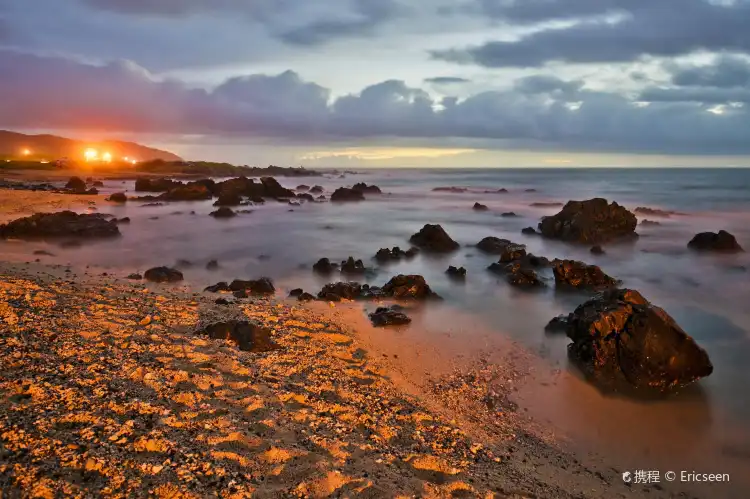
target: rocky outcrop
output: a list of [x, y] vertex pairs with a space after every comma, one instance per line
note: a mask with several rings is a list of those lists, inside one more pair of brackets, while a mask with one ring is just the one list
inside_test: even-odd
[[242, 196], [235, 192], [225, 192], [219, 195], [218, 199], [213, 203], [214, 206], [219, 207], [226, 207], [239, 206], [242, 202]]
[[106, 199], [111, 202], [122, 203], [128, 202], [127, 201], [127, 197], [125, 193], [119, 192], [117, 193], [113, 193]]
[[557, 286], [565, 286], [580, 289], [599, 290], [616, 287], [620, 282], [606, 274], [597, 266], [589, 265], [583, 262], [571, 260], [557, 260], [553, 266], [553, 272]]
[[382, 293], [384, 296], [391, 297], [398, 300], [417, 300], [440, 299], [439, 295], [434, 293], [421, 275], [399, 275], [392, 278], [387, 284], [382, 287]]
[[427, 224], [417, 233], [411, 236], [410, 242], [416, 246], [428, 252], [443, 253], [454, 251], [459, 248], [459, 244], [450, 237], [440, 225]]
[[692, 240], [688, 244], [688, 248], [698, 251], [723, 252], [742, 252], [744, 251], [733, 235], [726, 231], [721, 230], [717, 233], [709, 232], [700, 233], [694, 236]]
[[309, 191], [310, 193], [315, 194], [319, 194], [324, 192], [324, 188], [323, 187], [319, 185], [314, 185]]
[[207, 336], [213, 339], [228, 340], [236, 344], [240, 350], [249, 352], [260, 353], [280, 349], [281, 347], [271, 340], [271, 331], [252, 322], [241, 320], [231, 320], [222, 322], [214, 323], [199, 331], [196, 334]]
[[180, 271], [165, 266], [148, 269], [144, 274], [144, 278], [149, 281], [160, 283], [165, 283], [178, 282], [183, 280], [183, 275]]
[[386, 327], [407, 325], [407, 324], [411, 323], [411, 319], [398, 308], [394, 307], [378, 307], [374, 313], [369, 314], [369, 317], [374, 327]]
[[65, 186], [65, 188], [75, 193], [85, 193], [87, 190], [87, 186], [85, 181], [79, 177], [73, 175], [68, 181]]
[[615, 202], [609, 203], [605, 199], [597, 198], [585, 201], [569, 201], [559, 213], [553, 216], [547, 217], [539, 223], [540, 232], [546, 237], [579, 243], [598, 244], [613, 240], [636, 236], [635, 230], [637, 223], [635, 215]]
[[291, 198], [295, 197], [295, 193], [288, 189], [282, 187], [275, 178], [271, 177], [261, 177], [260, 181], [263, 187], [263, 195], [267, 197], [286, 198]]
[[331, 202], [354, 202], [366, 200], [362, 192], [347, 188], [341, 187], [334, 191], [330, 198]]
[[264, 194], [264, 186], [246, 177], [242, 176], [236, 178], [228, 179], [218, 183], [215, 186], [214, 191], [220, 198], [223, 196], [244, 196], [250, 198], [261, 198]]
[[381, 263], [386, 263], [390, 261], [398, 261], [403, 258], [408, 259], [415, 257], [419, 251], [417, 248], [413, 247], [406, 251], [402, 251], [400, 247], [393, 247], [392, 249], [382, 248], [377, 252], [374, 258]]
[[234, 279], [229, 285], [229, 290], [230, 290], [236, 293], [247, 295], [273, 295], [276, 291], [271, 279], [264, 277], [256, 280], [244, 280]]
[[366, 269], [362, 260], [356, 260], [350, 256], [347, 260], [342, 262], [340, 268], [342, 273], [346, 274], [355, 275], [361, 275], [365, 273], [367, 269]]
[[490, 236], [483, 239], [475, 246], [480, 250], [486, 253], [493, 254], [501, 254], [505, 249], [509, 245], [513, 243], [508, 240]]
[[713, 367], [707, 353], [662, 309], [650, 303], [636, 291], [625, 289], [614, 289], [606, 291], [576, 308], [568, 317], [566, 332], [572, 343], [569, 347], [569, 356], [591, 381], [604, 390], [649, 396], [665, 394], [685, 386], [712, 373]]
[[135, 191], [152, 192], [165, 192], [183, 185], [181, 182], [169, 179], [163, 178], [152, 179], [144, 177], [136, 179], [135, 186]]
[[362, 298], [363, 286], [356, 282], [338, 282], [325, 285], [318, 294], [318, 298], [329, 301], [340, 301], [343, 299], [350, 300], [354, 300]]
[[467, 271], [464, 267], [458, 268], [454, 266], [449, 266], [445, 273], [450, 277], [454, 279], [460, 280], [465, 279]]
[[521, 230], [522, 234], [527, 235], [536, 235], [538, 234], [536, 230], [532, 227], [527, 227]]
[[0, 226], [0, 238], [7, 239], [36, 239], [85, 238], [108, 238], [121, 236], [116, 222], [101, 214], [80, 214], [70, 211], [63, 211], [55, 213], [39, 213], [12, 221]]
[[199, 183], [192, 183], [194, 184], [182, 185], [170, 190], [160, 195], [157, 199], [165, 201], [194, 201], [207, 200], [212, 198], [212, 193], [203, 185]]
[[333, 272], [333, 271], [337, 269], [337, 265], [330, 262], [329, 258], [320, 258], [313, 266], [313, 271], [322, 274], [329, 274]]
[[378, 194], [382, 193], [381, 189], [375, 185], [368, 185], [365, 183], [357, 183], [353, 185], [352, 190], [358, 191], [363, 193]]
[[238, 215], [230, 208], [225, 206], [222, 206], [217, 210], [213, 212], [209, 213], [209, 215], [215, 218], [232, 218]]
[[473, 209], [476, 211], [487, 211], [489, 208], [485, 205], [475, 202], [474, 206], [473, 204]]

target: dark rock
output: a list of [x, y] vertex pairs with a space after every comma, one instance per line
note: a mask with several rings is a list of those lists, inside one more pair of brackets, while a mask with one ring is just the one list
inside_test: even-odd
[[338, 282], [325, 285], [318, 294], [318, 298], [330, 301], [340, 301], [343, 299], [352, 300], [361, 299], [362, 287], [359, 283], [353, 282]]
[[507, 217], [505, 218], [512, 217], [518, 217], [518, 215], [516, 213], [512, 212], [505, 212], [501, 214], [501, 217]]
[[457, 268], [454, 266], [449, 266], [445, 273], [450, 277], [457, 279], [465, 279], [466, 275], [466, 269], [463, 267]]
[[288, 189], [282, 187], [275, 178], [271, 177], [261, 177], [260, 181], [263, 187], [264, 192], [264, 196], [269, 197], [291, 198], [295, 196], [294, 192]]
[[114, 193], [110, 195], [107, 199], [107, 200], [112, 202], [123, 203], [127, 202], [127, 197], [124, 193], [120, 192], [116, 193]]
[[404, 254], [404, 255], [407, 259], [411, 259], [415, 257], [419, 254], [419, 249], [415, 247], [410, 247]]
[[275, 288], [270, 278], [264, 277], [256, 280], [241, 280], [235, 279], [230, 283], [229, 288], [232, 291], [243, 291], [248, 294], [257, 295], [271, 295], [275, 293]]
[[280, 349], [281, 347], [271, 340], [271, 330], [248, 321], [231, 320], [210, 325], [197, 333], [214, 339], [229, 340], [237, 344], [240, 350], [259, 353]]
[[525, 189], [525, 192], [529, 193], [534, 192], [538, 191], [537, 190], [533, 188], [527, 188], [529, 189]]
[[438, 187], [433, 189], [431, 189], [435, 192], [442, 192], [461, 193], [465, 192], [468, 190], [466, 188], [454, 187]]
[[12, 221], [0, 226], [0, 238], [29, 239], [62, 238], [68, 237], [81, 238], [108, 238], [120, 236], [120, 232], [115, 221], [109, 220], [103, 214], [78, 214], [71, 211], [63, 211], [55, 213], [39, 213]]
[[487, 211], [489, 208], [485, 205], [475, 202], [474, 206], [473, 204], [473, 209], [477, 211]]
[[183, 185], [181, 182], [163, 178], [153, 179], [142, 177], [135, 180], [135, 191], [154, 192], [165, 192]]
[[558, 260], [553, 267], [553, 271], [557, 286], [568, 286], [580, 289], [591, 289], [598, 290], [615, 287], [620, 282], [606, 274], [598, 267], [593, 265], [588, 265], [583, 262], [571, 260]]
[[707, 353], [662, 309], [651, 304], [636, 291], [625, 289], [615, 289], [606, 291], [576, 308], [569, 318], [566, 334], [573, 342], [569, 347], [569, 356], [582, 370], [590, 380], [603, 389], [648, 396], [661, 395], [676, 390], [712, 373], [713, 368]]
[[231, 218], [237, 215], [230, 207], [222, 206], [217, 210], [208, 214], [215, 218]]
[[727, 231], [721, 230], [717, 233], [709, 232], [700, 233], [694, 236], [692, 240], [688, 244], [688, 248], [698, 251], [727, 252], [744, 252], [743, 248], [738, 243], [735, 237]]
[[537, 234], [536, 230], [532, 227], [527, 227], [521, 230], [522, 234], [529, 235], [537, 235]]
[[242, 202], [242, 197], [238, 194], [234, 192], [225, 192], [220, 194], [217, 200], [212, 204], [217, 207], [222, 206], [239, 206]]
[[193, 266], [192, 262], [188, 260], [184, 259], [178, 259], [176, 262], [175, 266], [177, 267], [184, 268], [189, 268]]
[[[394, 247], [391, 249], [385, 248], [381, 248], [376, 254], [374, 258], [381, 263], [385, 263], [389, 261], [397, 261], [403, 258], [411, 258], [408, 256], [408, 252], [409, 251], [405, 252], [398, 247]], [[412, 256], [414, 256], [415, 252]]]
[[32, 253], [35, 255], [48, 256], [55, 256], [54, 254], [49, 252], [45, 250], [36, 250]]
[[304, 293], [303, 289], [299, 288], [297, 288], [292, 290], [291, 290], [289, 294], [289, 297], [297, 297], [303, 294]]
[[369, 314], [369, 317], [374, 327], [385, 327], [406, 325], [412, 322], [411, 320], [407, 315], [400, 311], [385, 307], [380, 307], [373, 313]]
[[316, 185], [312, 187], [309, 192], [313, 194], [318, 194], [324, 192], [324, 188], [323, 187], [319, 185]]
[[314, 202], [316, 200], [315, 199], [311, 194], [307, 193], [298, 193], [296, 196], [297, 198], [306, 200], [306, 201], [310, 202]]
[[569, 201], [558, 214], [545, 218], [539, 225], [540, 232], [546, 237], [572, 242], [597, 244], [627, 237], [634, 237], [637, 220], [634, 214], [615, 202], [609, 204], [605, 199], [597, 198], [585, 201]]
[[351, 202], [362, 201], [365, 199], [362, 192], [351, 189], [340, 187], [332, 194], [330, 198], [331, 202]]
[[350, 256], [347, 260], [341, 263], [341, 272], [347, 274], [364, 274], [366, 270], [362, 261], [363, 260], [354, 260], [354, 258]]
[[83, 193], [87, 191], [87, 186], [85, 181], [79, 177], [74, 176], [69, 179], [70, 180], [66, 183], [65, 188], [76, 193]]
[[369, 185], [369, 186], [365, 183], [356, 183], [352, 188], [352, 190], [358, 191], [363, 193], [380, 194], [382, 193], [381, 189], [375, 185]]
[[600, 255], [605, 253], [604, 249], [599, 245], [596, 245], [591, 247], [590, 252], [593, 254]]
[[310, 189], [310, 187], [306, 185], [302, 184], [304, 185], [298, 185], [296, 188], [297, 191], [309, 191]]
[[225, 298], [217, 298], [214, 303], [219, 305], [223, 305], [227, 306], [232, 304], [232, 302], [231, 302]]
[[535, 202], [530, 204], [530, 206], [535, 207], [541, 207], [545, 208], [550, 207], [562, 207], [564, 203], [556, 202]]
[[545, 283], [541, 281], [535, 271], [531, 269], [525, 268], [518, 264], [516, 265], [510, 265], [511, 269], [509, 269], [506, 279], [508, 283], [516, 287], [529, 288], [533, 288], [546, 287]]
[[523, 259], [526, 255], [526, 250], [524, 245], [521, 245], [512, 243], [507, 245], [506, 245], [500, 255], [499, 263], [507, 263], [518, 260]]
[[228, 292], [232, 291], [227, 282], [222, 281], [214, 285], [209, 286], [204, 289], [205, 292], [210, 292], [214, 293], [223, 292]]
[[440, 225], [435, 225], [427, 224], [417, 233], [411, 236], [410, 242], [415, 245], [426, 251], [439, 253], [455, 251], [459, 248], [459, 244], [450, 237]]
[[297, 297], [298, 301], [302, 302], [306, 302], [313, 301], [316, 299], [312, 294], [305, 292], [303, 293]]
[[440, 299], [439, 295], [433, 292], [427, 284], [423, 276], [419, 275], [399, 275], [392, 278], [386, 285], [382, 287], [382, 291], [383, 295], [399, 300], [415, 300]]
[[217, 183], [214, 188], [214, 192], [220, 196], [245, 196], [252, 199], [255, 202], [263, 202], [262, 196], [265, 196], [265, 189], [263, 185], [243, 176], [230, 179]]
[[322, 258], [313, 265], [313, 271], [322, 274], [329, 274], [333, 272], [337, 267], [337, 265], [330, 262], [329, 258]]
[[128, 217], [124, 217], [122, 218], [113, 220], [119, 225], [120, 224], [129, 224], [131, 221], [132, 220]]
[[646, 207], [638, 207], [633, 211], [639, 214], [657, 217], [663, 217], [667, 218], [671, 215], [676, 213], [672, 211], [667, 211], [658, 209], [654, 209]]
[[208, 262], [207, 263], [205, 267], [206, 269], [211, 271], [216, 270], [219, 268], [219, 264], [217, 260], [213, 259]]
[[486, 253], [495, 254], [501, 254], [505, 249], [508, 245], [512, 244], [510, 240], [502, 239], [495, 237], [485, 237], [475, 246], [480, 250]]
[[192, 201], [207, 200], [213, 197], [212, 193], [203, 185], [195, 182], [194, 184], [182, 185], [166, 192], [157, 197], [158, 199], [168, 201]]
[[143, 275], [137, 273], [133, 273], [127, 276], [127, 279], [132, 280], [139, 280], [143, 279]]
[[319, 202], [325, 201], [327, 199], [326, 196], [322, 195], [319, 196], [315, 199]]
[[661, 225], [661, 223], [657, 221], [653, 221], [645, 219], [640, 222], [640, 225], [645, 226], [657, 226]]
[[159, 283], [170, 282], [178, 282], [183, 280], [183, 274], [178, 270], [171, 268], [162, 266], [149, 269], [144, 273], [145, 279], [150, 281]]
[[93, 187], [104, 187], [104, 183], [101, 181], [94, 181], [92, 184]]
[[561, 315], [552, 319], [545, 327], [545, 331], [552, 333], [565, 333], [569, 325], [568, 318], [569, 320], [569, 315]]

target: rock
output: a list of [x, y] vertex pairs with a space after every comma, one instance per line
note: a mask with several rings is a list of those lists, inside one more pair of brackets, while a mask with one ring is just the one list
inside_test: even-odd
[[238, 193], [232, 192], [226, 192], [219, 195], [218, 199], [212, 204], [217, 207], [224, 206], [239, 206], [242, 202], [242, 197]]
[[298, 301], [302, 302], [306, 302], [313, 301], [317, 298], [311, 294], [306, 292], [304, 292], [297, 297]]
[[577, 307], [568, 319], [567, 336], [574, 342], [568, 346], [569, 356], [582, 370], [589, 379], [602, 389], [619, 391], [635, 395], [661, 395], [676, 390], [712, 373], [713, 368], [707, 353], [662, 309], [651, 304], [636, 291], [625, 289], [614, 289], [607, 291]]
[[119, 225], [120, 224], [129, 224], [131, 221], [132, 220], [128, 217], [122, 217], [124, 218], [116, 219], [113, 221]]
[[54, 254], [45, 250], [36, 250], [32, 253], [35, 255], [48, 256], [55, 256]]
[[304, 185], [298, 185], [296, 188], [297, 191], [309, 191], [310, 189], [310, 187], [306, 185], [302, 184]]
[[512, 244], [510, 240], [502, 239], [495, 237], [484, 237], [476, 246], [478, 249], [486, 253], [493, 254], [501, 254], [505, 249], [508, 245]]
[[164, 178], [153, 179], [142, 177], [136, 179], [135, 186], [135, 191], [154, 192], [165, 192], [183, 185], [182, 182]]
[[551, 207], [562, 207], [564, 203], [556, 202], [535, 202], [530, 204], [530, 206], [535, 207], [540, 207], [544, 208]]
[[364, 196], [362, 192], [351, 189], [340, 187], [332, 194], [330, 198], [331, 202], [354, 202], [361, 201], [365, 200]]
[[159, 283], [172, 282], [178, 282], [183, 280], [183, 274], [179, 271], [175, 269], [163, 266], [149, 269], [144, 273], [145, 279], [150, 281]]
[[317, 203], [318, 202], [321, 202], [326, 200], [327, 199], [326, 196], [322, 195], [321, 195], [316, 198]]
[[501, 214], [501, 217], [506, 217], [504, 218], [513, 217], [518, 217], [518, 215], [516, 213], [512, 212], [505, 212]]
[[537, 234], [536, 230], [532, 227], [527, 227], [521, 230], [522, 234], [529, 235], [537, 235]]
[[214, 302], [215, 304], [227, 306], [232, 304], [233, 303], [224, 298], [217, 298]]
[[404, 254], [404, 255], [407, 259], [411, 259], [415, 257], [419, 254], [419, 249], [415, 247], [411, 247], [411, 248], [407, 250]]
[[457, 279], [465, 279], [466, 275], [466, 269], [463, 267], [457, 268], [454, 266], [449, 266], [445, 273], [450, 277]]
[[319, 194], [325, 191], [323, 187], [319, 185], [316, 185], [312, 187], [309, 192], [313, 194]]
[[605, 252], [603, 248], [599, 245], [596, 245], [591, 247], [590, 252], [597, 255], [605, 254]]
[[487, 211], [489, 208], [485, 205], [475, 202], [474, 206], [473, 204], [473, 209], [477, 211]]
[[213, 271], [218, 269], [219, 268], [219, 264], [217, 260], [213, 259], [208, 262], [207, 263], [205, 267], [208, 270]]
[[369, 314], [369, 317], [374, 327], [385, 327], [406, 325], [410, 323], [411, 319], [401, 311], [385, 307], [378, 307], [374, 313]]
[[382, 295], [394, 298], [398, 300], [415, 300], [440, 299], [439, 295], [433, 292], [427, 284], [423, 276], [419, 275], [399, 275], [392, 278], [386, 285], [382, 287]]
[[234, 292], [240, 291], [246, 294], [257, 295], [271, 295], [275, 293], [275, 288], [270, 278], [264, 277], [256, 280], [240, 280], [236, 279], [231, 282], [229, 286], [229, 289]]
[[230, 320], [231, 321], [220, 322], [207, 326], [206, 328], [197, 332], [197, 334], [210, 337], [214, 339], [229, 340], [237, 344], [240, 350], [259, 353], [280, 349], [281, 347], [272, 341], [270, 330], [248, 321]]
[[[405, 252], [398, 247], [394, 247], [391, 249], [385, 248], [381, 248], [376, 254], [374, 258], [379, 262], [384, 263], [391, 261], [397, 261], [403, 258], [411, 258], [408, 256], [408, 252], [409, 251]], [[416, 253], [413, 253], [412, 256], [413, 257]]]
[[667, 218], [671, 215], [676, 213], [672, 211], [667, 211], [658, 209], [654, 209], [646, 207], [638, 207], [633, 211], [639, 214], [652, 216], [659, 217], [663, 217]]
[[454, 187], [439, 187], [432, 189], [432, 191], [437, 192], [442, 192], [461, 193], [465, 192], [468, 190], [466, 188]]
[[514, 261], [519, 260], [526, 256], [526, 250], [524, 245], [521, 245], [512, 243], [507, 245], [506, 245], [500, 255], [499, 263], [508, 263]]
[[354, 258], [350, 256], [348, 260], [341, 262], [341, 272], [347, 274], [364, 274], [366, 270], [362, 261], [363, 260], [354, 260]]
[[68, 181], [65, 186], [65, 188], [76, 193], [83, 193], [87, 191], [87, 186], [85, 181], [79, 177], [73, 175]]
[[222, 206], [217, 210], [208, 214], [215, 218], [231, 218], [237, 215], [230, 207]]
[[289, 294], [289, 297], [297, 297], [303, 294], [304, 293], [303, 289], [299, 288], [297, 288], [292, 290], [291, 290]]
[[698, 251], [725, 252], [744, 252], [743, 248], [738, 243], [735, 237], [727, 231], [721, 230], [717, 233], [709, 232], [700, 233], [694, 236], [692, 240], [688, 244], [688, 248]]
[[356, 282], [338, 282], [325, 285], [318, 294], [318, 298], [330, 301], [341, 301], [342, 299], [353, 300], [361, 298], [362, 289], [362, 285]]
[[620, 282], [606, 274], [598, 267], [593, 265], [588, 265], [583, 262], [571, 260], [558, 260], [553, 267], [553, 272], [557, 286], [568, 286], [579, 289], [589, 289], [598, 290], [615, 287]]
[[333, 272], [337, 268], [337, 264], [332, 264], [328, 258], [322, 258], [313, 265], [313, 271], [322, 274], [329, 274]]
[[133, 273], [129, 275], [126, 278], [130, 280], [139, 280], [143, 279], [143, 275], [137, 273]]
[[215, 184], [214, 191], [219, 197], [224, 196], [244, 196], [250, 198], [255, 202], [263, 202], [262, 196], [265, 196], [265, 188], [263, 184], [257, 183], [252, 179], [243, 176], [235, 178], [229, 179]]
[[645, 226], [657, 226], [661, 225], [661, 223], [657, 221], [653, 221], [645, 219], [640, 222], [640, 225]]
[[369, 185], [369, 186], [365, 183], [356, 183], [352, 188], [352, 190], [358, 191], [363, 193], [380, 194], [382, 193], [381, 189], [375, 185]]
[[540, 232], [546, 237], [572, 242], [597, 244], [627, 237], [636, 237], [635, 229], [637, 224], [635, 215], [615, 202], [609, 204], [605, 199], [596, 198], [585, 201], [569, 201], [558, 214], [546, 218], [539, 223]]
[[264, 193], [263, 195], [267, 197], [287, 198], [291, 198], [295, 197], [295, 193], [288, 189], [282, 187], [275, 178], [271, 177], [261, 177], [260, 181], [263, 187]]
[[103, 214], [78, 214], [71, 211], [64, 211], [55, 213], [39, 213], [12, 221], [0, 226], [0, 238], [7, 239], [30, 239], [63, 238], [71, 237], [78, 238], [109, 238], [121, 236], [115, 220], [109, 220]]
[[545, 327], [545, 331], [552, 333], [564, 333], [567, 329], [569, 325], [568, 319], [570, 315], [561, 315], [552, 319]]
[[306, 200], [306, 201], [310, 202], [314, 202], [316, 200], [315, 199], [311, 194], [307, 193], [298, 193], [296, 196], [297, 198]]
[[538, 191], [537, 190], [533, 188], [527, 188], [529, 189], [525, 189], [525, 192], [529, 193], [534, 192]]
[[222, 281], [214, 285], [209, 286], [204, 289], [205, 292], [210, 292], [214, 293], [223, 292], [228, 292], [232, 291], [229, 286], [227, 282]]
[[187, 185], [182, 185], [166, 192], [158, 196], [158, 199], [168, 201], [192, 201], [207, 200], [213, 197], [212, 193], [203, 185], [199, 183], [195, 183]]
[[518, 264], [516, 265], [511, 265], [512, 269], [510, 269], [506, 278], [507, 282], [513, 286], [525, 288], [537, 288], [546, 287], [545, 283], [540, 280], [536, 272], [532, 269], [524, 268]]
[[127, 202], [127, 197], [124, 193], [120, 192], [116, 193], [113, 193], [106, 199], [111, 202], [123, 203]]
[[104, 183], [101, 181], [94, 181], [92, 184], [93, 187], [104, 187]]
[[435, 225], [427, 224], [417, 233], [411, 236], [410, 242], [416, 246], [426, 251], [439, 253], [455, 251], [459, 248], [459, 244], [450, 237], [440, 225]]

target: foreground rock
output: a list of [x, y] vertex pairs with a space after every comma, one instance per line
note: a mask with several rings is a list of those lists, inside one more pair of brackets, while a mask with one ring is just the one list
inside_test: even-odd
[[579, 306], [568, 316], [566, 334], [573, 342], [569, 347], [569, 356], [579, 366], [589, 379], [602, 389], [649, 396], [674, 391], [712, 373], [713, 367], [706, 352], [662, 309], [651, 304], [636, 291], [627, 289], [615, 289], [607, 291]]
[[400, 300], [417, 300], [440, 299], [440, 296], [433, 292], [422, 275], [399, 275], [392, 278], [387, 284], [382, 287], [382, 291], [383, 295]]
[[618, 285], [619, 281], [605, 274], [598, 266], [588, 265], [583, 262], [571, 260], [562, 260], [554, 262], [553, 271], [557, 286], [566, 286], [578, 289], [583, 289], [600, 290], [614, 287]]
[[417, 233], [411, 236], [410, 242], [416, 246], [426, 251], [438, 253], [444, 253], [454, 251], [459, 248], [459, 244], [450, 237], [440, 225], [427, 224]]
[[152, 282], [163, 283], [179, 282], [183, 280], [183, 274], [178, 270], [164, 266], [149, 269], [145, 272], [143, 277], [147, 280]]
[[365, 200], [363, 193], [359, 191], [343, 187], [340, 187], [334, 191], [330, 198], [331, 202], [356, 202]]
[[596, 198], [585, 201], [569, 201], [558, 214], [546, 218], [539, 223], [540, 232], [546, 237], [580, 243], [599, 244], [613, 240], [636, 236], [635, 229], [638, 223], [635, 215], [615, 202], [609, 203], [605, 199]]
[[210, 325], [204, 329], [197, 332], [197, 334], [207, 336], [214, 339], [227, 340], [236, 343], [240, 350], [258, 353], [280, 349], [280, 346], [275, 343], [271, 338], [271, 331], [248, 321], [230, 320], [231, 321], [220, 322]]
[[407, 315], [400, 311], [400, 308], [394, 307], [378, 307], [374, 313], [369, 314], [369, 317], [374, 327], [385, 327], [406, 325], [412, 322], [411, 320]]
[[63, 211], [55, 213], [38, 213], [31, 216], [15, 220], [0, 226], [0, 238], [7, 239], [11, 238], [20, 239], [73, 238], [109, 238], [121, 236], [116, 222], [101, 214], [80, 214], [70, 211]]
[[721, 229], [718, 233], [708, 232], [700, 233], [694, 236], [692, 240], [688, 244], [688, 248], [698, 251], [725, 252], [743, 252], [743, 249], [732, 234]]

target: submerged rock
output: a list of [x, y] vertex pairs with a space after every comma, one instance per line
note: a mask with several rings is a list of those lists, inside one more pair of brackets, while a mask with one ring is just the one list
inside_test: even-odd
[[590, 252], [593, 254], [600, 255], [605, 253], [604, 249], [599, 245], [596, 245], [591, 247]]
[[319, 185], [314, 185], [309, 191], [310, 193], [315, 194], [319, 194], [325, 191], [323, 187]]
[[165, 266], [148, 269], [144, 274], [144, 278], [149, 281], [160, 283], [175, 282], [183, 281], [183, 275], [180, 271]]
[[645, 226], [657, 226], [661, 225], [661, 223], [657, 221], [653, 221], [646, 219], [645, 219], [640, 222], [640, 225]]
[[313, 265], [313, 271], [322, 274], [329, 274], [336, 270], [337, 265], [330, 262], [329, 258], [322, 258]]
[[299, 193], [295, 196], [299, 199], [303, 199], [309, 202], [313, 202], [316, 200], [315, 199], [311, 194], [307, 193]]
[[458, 193], [462, 193], [467, 191], [467, 189], [466, 188], [456, 187], [437, 187], [432, 189], [433, 192], [443, 192]]
[[694, 236], [692, 240], [688, 244], [688, 248], [698, 251], [727, 252], [744, 252], [743, 248], [738, 243], [735, 237], [727, 231], [721, 230], [717, 233], [709, 232], [700, 233]]
[[411, 236], [410, 242], [415, 245], [426, 251], [439, 253], [444, 252], [450, 252], [458, 249], [460, 245], [450, 237], [440, 225], [427, 224], [417, 233]]
[[207, 200], [213, 198], [212, 194], [205, 185], [198, 183], [192, 183], [194, 184], [182, 185], [172, 189], [158, 196], [158, 199], [168, 201], [192, 201]]
[[553, 272], [557, 286], [567, 286], [580, 289], [589, 289], [598, 290], [615, 287], [619, 284], [619, 281], [605, 274], [598, 266], [588, 265], [583, 262], [571, 260], [558, 260], [553, 267]]
[[475, 202], [474, 206], [473, 204], [473, 209], [477, 211], [487, 211], [489, 208], [485, 205]]
[[369, 317], [374, 327], [383, 327], [407, 325], [407, 324], [411, 323], [411, 319], [399, 309], [384, 307], [378, 307], [374, 313], [369, 314]]
[[577, 307], [569, 317], [566, 333], [573, 343], [569, 345], [569, 356], [579, 366], [589, 379], [602, 389], [649, 396], [663, 394], [676, 390], [712, 373], [713, 368], [707, 353], [662, 309], [651, 304], [636, 291], [627, 289], [615, 289], [607, 291]]
[[433, 292], [422, 275], [399, 275], [392, 278], [387, 284], [382, 287], [382, 291], [383, 295], [400, 300], [417, 300], [440, 299], [440, 296]]
[[465, 279], [467, 271], [464, 267], [457, 268], [454, 266], [449, 266], [445, 273], [450, 277], [456, 279]]
[[521, 230], [522, 234], [529, 235], [536, 235], [538, 234], [536, 230], [532, 227], [527, 227]]
[[597, 244], [616, 239], [636, 236], [635, 229], [638, 223], [635, 215], [615, 202], [609, 203], [605, 199], [596, 198], [591, 200], [581, 201], [569, 201], [559, 213], [553, 216], [547, 217], [539, 223], [540, 232], [546, 237], [572, 242]]
[[231, 320], [212, 324], [197, 332], [197, 334], [210, 337], [214, 339], [229, 340], [237, 344], [240, 350], [258, 353], [280, 349], [281, 347], [271, 340], [271, 330], [247, 321]]
[[115, 220], [108, 220], [107, 216], [100, 214], [80, 214], [70, 211], [64, 211], [55, 213], [39, 213], [12, 221], [0, 226], [0, 238], [7, 239], [11, 238], [18, 239], [72, 238], [109, 238], [116, 237], [121, 235]]
[[165, 192], [183, 185], [181, 182], [163, 178], [153, 179], [142, 177], [136, 179], [135, 186], [135, 191], [154, 192]]
[[230, 208], [225, 206], [222, 206], [217, 210], [208, 214], [215, 218], [232, 218], [238, 215]]
[[501, 214], [501, 217], [506, 217], [504, 218], [513, 217], [518, 217], [518, 215], [514, 212], [505, 212]]
[[205, 267], [208, 270], [213, 271], [218, 269], [219, 268], [219, 264], [217, 260], [213, 259], [208, 262], [207, 263]]
[[344, 187], [340, 187], [334, 191], [330, 198], [331, 202], [354, 202], [361, 201], [365, 200], [363, 193], [360, 191], [349, 189]]
[[112, 202], [123, 203], [127, 202], [127, 197], [124, 192], [123, 194], [122, 192], [118, 192], [110, 195], [107, 199], [108, 201]]
[[310, 189], [310, 187], [306, 185], [302, 184], [303, 185], [298, 185], [296, 188], [297, 191], [309, 191]]
[[564, 203], [558, 202], [535, 202], [530, 204], [531, 207], [538, 207], [542, 208], [555, 207], [562, 207]]
[[672, 211], [661, 210], [659, 209], [654, 209], [646, 207], [638, 207], [633, 211], [639, 214], [652, 216], [659, 217], [663, 217], [667, 218], [676, 213]]
[[363, 193], [380, 194], [382, 193], [381, 189], [375, 185], [368, 185], [365, 183], [356, 183], [352, 188], [353, 190], [363, 192]]

